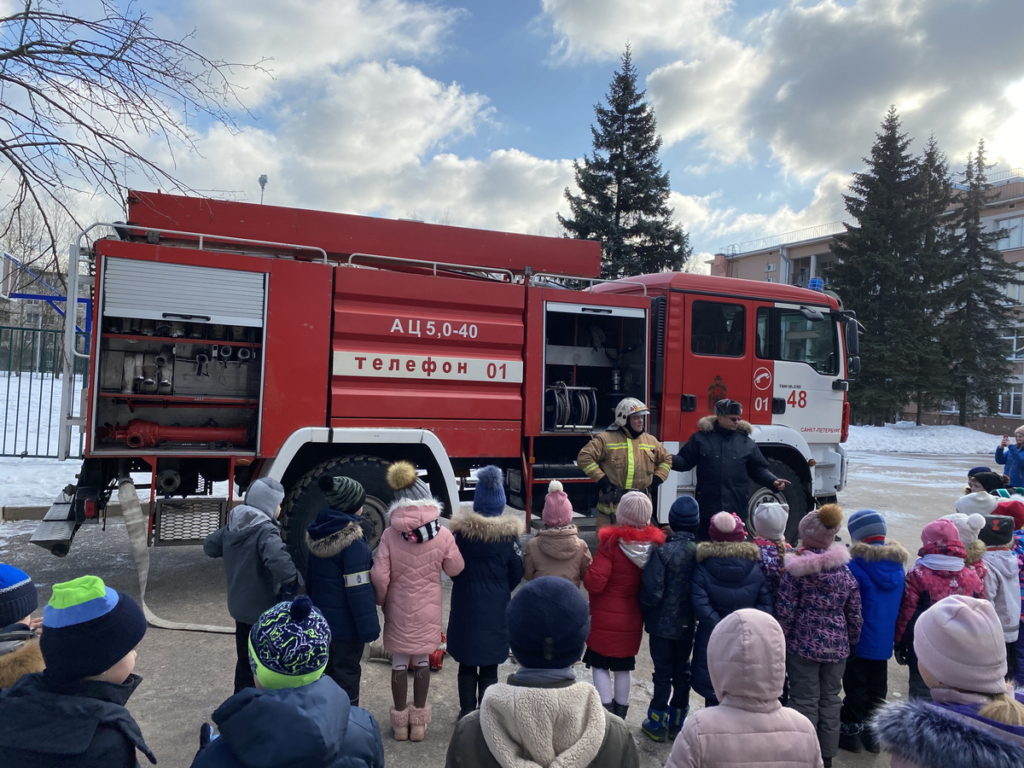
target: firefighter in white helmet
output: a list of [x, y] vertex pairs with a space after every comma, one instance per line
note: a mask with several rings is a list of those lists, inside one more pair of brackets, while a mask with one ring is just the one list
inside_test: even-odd
[[615, 421], [607, 430], [596, 435], [582, 448], [577, 457], [578, 467], [598, 485], [598, 528], [612, 523], [619, 499], [627, 491], [636, 490], [646, 492], [654, 498], [657, 488], [667, 477], [671, 467], [671, 456], [661, 442], [645, 431], [646, 418], [650, 412], [646, 405], [637, 398], [627, 397], [620, 401], [615, 408]]

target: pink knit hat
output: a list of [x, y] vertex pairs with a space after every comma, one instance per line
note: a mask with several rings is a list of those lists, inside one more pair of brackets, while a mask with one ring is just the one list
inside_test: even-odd
[[741, 542], [746, 540], [747, 534], [743, 521], [734, 513], [722, 511], [711, 517], [709, 527], [709, 536], [712, 541], [721, 542]]
[[644, 528], [649, 524], [653, 509], [651, 500], [646, 494], [638, 491], [630, 491], [621, 497], [616, 512], [616, 518], [618, 523], [638, 528]]
[[562, 483], [557, 480], [552, 480], [549, 485], [548, 492], [545, 499], [542, 515], [545, 525], [552, 528], [566, 526], [570, 524], [573, 518], [573, 510], [567, 495], [564, 491]]
[[914, 649], [920, 665], [945, 687], [974, 693], [999, 694], [1007, 691], [1005, 678], [1007, 671], [1006, 650], [1002, 630], [994, 608], [989, 601], [961, 595], [951, 595], [937, 602], [921, 614], [916, 623], [914, 633]]
[[842, 524], [843, 518], [843, 509], [837, 504], [825, 504], [821, 508], [812, 510], [801, 519], [798, 526], [800, 541], [804, 547], [822, 549], [827, 549], [833, 544]]
[[928, 524], [922, 529], [921, 538], [923, 546], [921, 551], [927, 550], [931, 553], [941, 553], [965, 558], [966, 551], [961, 541], [956, 527], [953, 522], [947, 519], [939, 519]]

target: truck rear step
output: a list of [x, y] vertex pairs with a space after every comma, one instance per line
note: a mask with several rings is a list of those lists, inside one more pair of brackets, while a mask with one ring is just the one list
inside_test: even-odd
[[34, 531], [30, 541], [48, 550], [56, 556], [63, 557], [68, 553], [71, 542], [77, 530], [78, 526], [73, 516], [73, 495], [69, 495], [65, 492], [61, 492]]

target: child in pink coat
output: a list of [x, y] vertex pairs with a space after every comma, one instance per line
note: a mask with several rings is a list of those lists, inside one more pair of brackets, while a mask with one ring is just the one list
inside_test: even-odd
[[[433, 499], [401, 499], [390, 507], [390, 525], [382, 534], [370, 575], [377, 601], [384, 613], [383, 646], [392, 656], [392, 674], [391, 683], [394, 706], [389, 713], [395, 740], [422, 741], [431, 716], [427, 698], [430, 683], [429, 654], [437, 648], [442, 632], [442, 591], [440, 577], [442, 569], [452, 578], [464, 569], [464, 562], [451, 532], [440, 524], [441, 504]], [[408, 671], [414, 669], [414, 698], [412, 707], [407, 707]]]

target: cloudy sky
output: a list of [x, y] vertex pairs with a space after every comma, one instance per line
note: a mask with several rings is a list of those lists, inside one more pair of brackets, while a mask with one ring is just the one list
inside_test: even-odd
[[[1024, 166], [1024, 2], [1020, 0], [610, 0], [248, 0], [236, 3], [204, 0], [142, 0], [159, 30], [179, 36], [195, 29], [195, 46], [211, 56], [247, 63], [262, 58], [269, 73], [243, 72], [236, 77], [250, 114], [240, 114], [236, 134], [216, 125], [195, 125], [201, 156], [174, 155], [177, 172], [191, 187], [234, 199], [259, 201], [258, 175], [267, 173], [266, 202], [541, 234], [561, 234], [554, 214], [564, 210], [563, 191], [572, 181], [571, 161], [591, 151], [590, 125], [628, 41], [664, 141], [662, 161], [670, 176], [675, 214], [701, 258], [727, 245], [837, 221], [844, 215], [841, 194], [868, 151], [889, 104], [896, 105], [917, 148], [933, 133], [956, 169], [983, 136], [996, 170]], [[155, 141], [151, 151], [159, 156], [167, 149]]]

